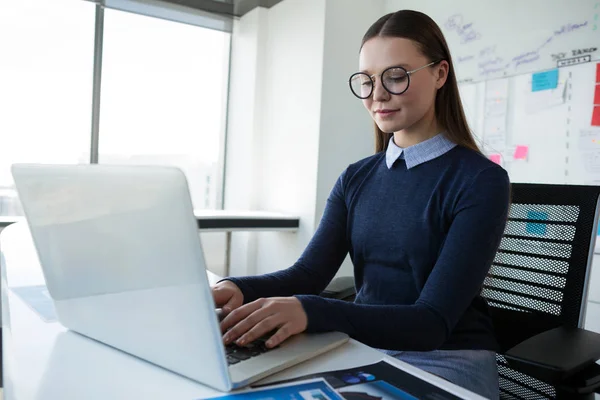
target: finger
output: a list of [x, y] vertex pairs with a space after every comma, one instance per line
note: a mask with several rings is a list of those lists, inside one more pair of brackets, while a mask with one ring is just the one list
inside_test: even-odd
[[222, 288], [217, 287], [212, 289], [212, 293], [215, 304], [217, 307], [221, 307], [223, 304], [227, 304], [231, 299], [233, 297], [229, 291], [225, 290]]
[[272, 348], [277, 346], [285, 340], [297, 332], [293, 332], [293, 327], [291, 322], [288, 322], [280, 327], [275, 334], [270, 337], [265, 344], [268, 348]]
[[226, 314], [228, 314], [234, 310], [240, 305], [237, 304], [237, 300], [235, 296], [231, 296], [231, 297], [227, 303], [222, 307], [223, 312]]
[[234, 310], [227, 315], [220, 324], [222, 332], [226, 331], [240, 322], [246, 318], [257, 310], [261, 308], [262, 302], [258, 300], [242, 306]]
[[227, 332], [224, 336], [224, 343], [227, 344], [238, 339], [249, 331], [255, 326], [270, 316], [269, 311], [264, 309], [265, 308], [260, 308], [238, 323]]
[[271, 315], [263, 319], [256, 324], [238, 339], [236, 342], [237, 345], [242, 346], [251, 343], [256, 340], [277, 328], [278, 324], [278, 320], [275, 316]]

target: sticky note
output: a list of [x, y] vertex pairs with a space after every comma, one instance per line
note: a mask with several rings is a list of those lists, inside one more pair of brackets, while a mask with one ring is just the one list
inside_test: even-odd
[[594, 103], [592, 104], [599, 105], [600, 105], [600, 84], [597, 84], [595, 87]]
[[559, 73], [558, 69], [542, 72], [532, 74], [532, 92], [540, 91], [544, 90], [555, 89], [558, 85], [558, 79]]
[[600, 83], [600, 63], [597, 63], [596, 66], [596, 81], [594, 82], [599, 83]]
[[591, 126], [600, 126], [600, 105], [596, 105], [598, 106], [594, 106], [592, 116]]
[[516, 160], [522, 159], [526, 159], [528, 154], [528, 146], [518, 145], [520, 146], [516, 146], [513, 157]]
[[[542, 223], [536, 223], [528, 222], [526, 226], [526, 232], [528, 233], [542, 236], [546, 234], [547, 230], [547, 225]], [[527, 219], [532, 220], [548, 220], [548, 213], [544, 212], [536, 211], [527, 211]]]
[[495, 163], [499, 165], [501, 165], [501, 155], [499, 154], [491, 154], [489, 157], [490, 160]]

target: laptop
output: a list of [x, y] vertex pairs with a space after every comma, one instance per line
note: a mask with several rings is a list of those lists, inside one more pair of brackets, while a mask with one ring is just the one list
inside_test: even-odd
[[186, 179], [181, 170], [173, 167], [143, 166], [14, 164], [12, 170], [16, 187], [43, 271], [49, 293], [53, 300], [59, 321], [69, 329], [221, 391], [227, 391], [242, 387], [339, 346], [348, 340], [348, 335], [338, 332], [296, 335], [273, 349], [267, 349], [261, 341], [244, 348], [224, 346], [217, 313], [208, 280], [205, 261]]

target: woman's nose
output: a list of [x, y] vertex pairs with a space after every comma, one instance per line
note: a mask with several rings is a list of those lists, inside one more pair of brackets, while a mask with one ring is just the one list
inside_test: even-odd
[[373, 100], [376, 101], [385, 101], [389, 100], [390, 96], [390, 93], [385, 89], [381, 83], [376, 81], [374, 84], [373, 93]]

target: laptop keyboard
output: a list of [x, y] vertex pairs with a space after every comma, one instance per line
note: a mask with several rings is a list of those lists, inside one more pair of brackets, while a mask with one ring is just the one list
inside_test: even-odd
[[[226, 354], [228, 365], [233, 365], [257, 356], [267, 352], [273, 349], [273, 348], [270, 349], [266, 347], [265, 343], [268, 337], [258, 339], [251, 343], [245, 346], [239, 346], [233, 343], [225, 346]], [[274, 347], [277, 348], [278, 346]]]

